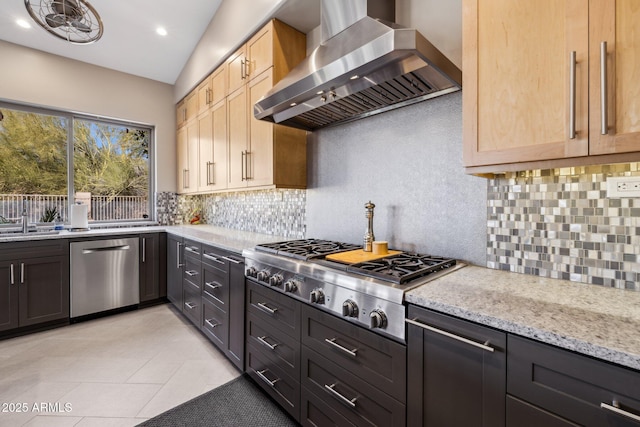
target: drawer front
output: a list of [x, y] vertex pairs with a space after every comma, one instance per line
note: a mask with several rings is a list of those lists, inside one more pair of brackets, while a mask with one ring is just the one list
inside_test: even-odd
[[200, 294], [189, 289], [190, 288], [185, 287], [184, 289], [183, 312], [189, 319], [194, 324], [199, 327], [201, 325], [202, 311], [202, 300]]
[[202, 294], [203, 298], [216, 305], [225, 312], [228, 311], [229, 296], [228, 277], [227, 273], [207, 265], [203, 263], [202, 267], [203, 283]]
[[246, 371], [272, 398], [296, 420], [299, 421], [300, 417], [300, 384], [296, 381], [285, 374], [276, 363], [263, 355], [262, 350], [250, 345], [247, 348], [247, 355], [246, 359], [247, 367]]
[[247, 280], [247, 312], [252, 314], [262, 321], [285, 332], [298, 340], [300, 335], [300, 303], [293, 299], [263, 286]]
[[228, 339], [228, 325], [226, 313], [207, 300], [203, 299], [202, 301], [203, 313], [201, 328], [205, 335], [220, 348], [224, 350]]
[[507, 396], [506, 403], [506, 427], [513, 427], [579, 427], [579, 425], [568, 421], [548, 412], [515, 398], [511, 396]]
[[195, 260], [192, 258], [185, 256], [184, 261], [184, 273], [183, 277], [184, 281], [189, 283], [193, 289], [199, 291], [201, 288], [202, 276], [201, 265], [200, 261]]
[[[534, 341], [510, 335], [508, 339], [508, 361], [507, 390], [510, 394], [576, 423], [591, 426], [640, 426], [640, 421], [632, 421], [634, 416], [640, 420], [640, 372], [616, 366]], [[618, 402], [619, 408], [628, 415], [614, 413], [612, 407], [614, 401]]]
[[305, 305], [303, 309], [303, 320], [302, 343], [356, 375], [378, 389], [383, 390], [388, 394], [401, 402], [406, 403], [406, 347], [393, 341], [316, 309]]
[[390, 397], [380, 389], [371, 385], [344, 369], [344, 365], [340, 366], [321, 356], [303, 345], [302, 352], [302, 361], [301, 384], [341, 415], [356, 425], [405, 426], [405, 405]]
[[252, 345], [256, 348], [260, 348], [264, 354], [278, 364], [286, 373], [297, 381], [300, 381], [300, 368], [299, 364], [300, 356], [300, 343], [291, 336], [276, 328], [272, 328], [267, 325], [258, 318], [252, 314], [247, 314], [247, 345]]
[[345, 418], [333, 409], [321, 399], [309, 391], [306, 387], [302, 387], [301, 408], [301, 423], [303, 426], [322, 427], [341, 427], [339, 426], [355, 427], [356, 425]]
[[202, 262], [220, 270], [226, 274], [229, 270], [229, 263], [226, 252], [214, 247], [207, 245], [202, 245]]

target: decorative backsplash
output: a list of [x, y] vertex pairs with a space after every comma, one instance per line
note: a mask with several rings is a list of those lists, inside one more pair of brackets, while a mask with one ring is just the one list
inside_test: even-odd
[[630, 176], [640, 176], [640, 163], [581, 167], [509, 173], [488, 181], [487, 266], [491, 268], [640, 291], [640, 198], [607, 198], [607, 177]]
[[158, 222], [163, 225], [188, 224], [195, 214], [199, 214], [202, 223], [241, 230], [281, 236], [291, 238], [304, 238], [306, 231], [306, 190], [261, 190], [255, 191], [222, 193], [205, 195], [178, 195], [174, 193], [158, 193], [157, 197], [158, 209]]

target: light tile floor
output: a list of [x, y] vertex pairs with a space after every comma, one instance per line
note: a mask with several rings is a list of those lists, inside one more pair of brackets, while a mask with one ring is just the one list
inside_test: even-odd
[[199, 331], [167, 304], [102, 318], [8, 340], [0, 341], [0, 426], [95, 427], [121, 427], [134, 426], [141, 422], [237, 377], [240, 373]]

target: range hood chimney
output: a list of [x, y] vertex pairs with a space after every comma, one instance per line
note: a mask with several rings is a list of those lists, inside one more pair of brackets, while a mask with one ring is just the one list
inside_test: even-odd
[[302, 129], [311, 130], [351, 121], [456, 91], [461, 89], [461, 71], [415, 29], [406, 29], [395, 24], [395, 0], [321, 0], [321, 43], [313, 52], [270, 90], [254, 107], [255, 118]]

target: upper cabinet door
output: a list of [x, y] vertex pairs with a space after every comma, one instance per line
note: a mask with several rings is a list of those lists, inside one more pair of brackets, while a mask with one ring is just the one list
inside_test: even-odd
[[463, 0], [463, 65], [464, 164], [468, 167], [564, 158], [588, 155], [588, 48], [589, 0]]
[[273, 65], [273, 20], [266, 25], [247, 42], [248, 67], [247, 70], [248, 78], [252, 79], [268, 69]]
[[247, 72], [248, 68], [247, 61], [246, 45], [241, 46], [234, 54], [230, 56], [226, 63], [227, 64], [228, 80], [228, 93], [231, 94], [236, 90], [244, 86], [247, 81]]
[[590, 0], [589, 7], [591, 16], [590, 41], [591, 78], [590, 87], [590, 154], [604, 154], [640, 151], [640, 65], [640, 33], [637, 29], [640, 21], [640, 2], [636, 0]]

